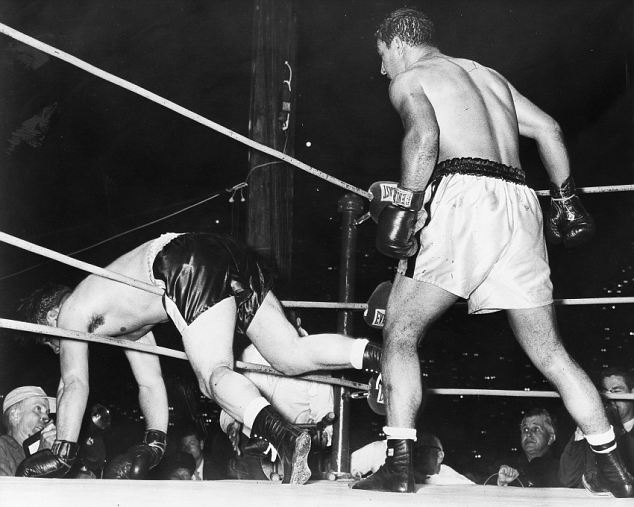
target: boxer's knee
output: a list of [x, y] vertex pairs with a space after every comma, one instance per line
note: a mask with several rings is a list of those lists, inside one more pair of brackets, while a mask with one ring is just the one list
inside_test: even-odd
[[207, 377], [199, 376], [198, 380], [200, 389], [202, 393], [213, 401], [215, 401], [215, 393], [220, 389], [222, 389], [222, 385], [233, 372], [232, 368], [228, 364], [220, 364], [211, 369], [211, 373]]
[[272, 367], [285, 375], [290, 376], [298, 375], [306, 372], [308, 368], [300, 351], [294, 353], [286, 354], [282, 357], [279, 357], [272, 361], [270, 361]]

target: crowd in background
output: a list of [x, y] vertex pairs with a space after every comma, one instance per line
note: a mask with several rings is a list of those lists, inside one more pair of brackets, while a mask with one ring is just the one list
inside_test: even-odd
[[[560, 487], [579, 488], [592, 481], [596, 471], [596, 464], [587, 443], [578, 429], [570, 435], [560, 434], [555, 416], [543, 407], [527, 408], [517, 421], [505, 421], [504, 424], [517, 424], [517, 441], [508, 443], [489, 464], [487, 469], [466, 469], [462, 464], [445, 462], [445, 452], [439, 437], [420, 430], [414, 460], [417, 484], [474, 484], [527, 487]], [[214, 480], [229, 479], [280, 480], [282, 473], [275, 451], [267, 441], [257, 437], [247, 438], [221, 416], [216, 424], [204, 424], [200, 418], [185, 417], [176, 426], [170, 427], [166, 452], [160, 464], [152, 469], [147, 479], [164, 480]], [[36, 386], [21, 386], [4, 395], [2, 420], [3, 430], [0, 439], [0, 475], [19, 475], [20, 462], [28, 455], [51, 447], [55, 439], [55, 399]], [[109, 449], [107, 435], [117, 428], [112, 428], [113, 419], [105, 406], [96, 403], [87, 411], [78, 458], [66, 478], [115, 479], [128, 479], [130, 463], [126, 455]], [[606, 399], [605, 405], [618, 439], [619, 448], [628, 469], [634, 472], [634, 401]], [[330, 412], [316, 420], [304, 417], [313, 439], [310, 461], [313, 479], [327, 479], [329, 471], [331, 430], [334, 415]], [[351, 472], [353, 477], [361, 477], [375, 471], [385, 460], [385, 441], [377, 434], [373, 440], [371, 432], [363, 432], [362, 438], [352, 438]], [[596, 381], [603, 393], [634, 394], [634, 375], [629, 370], [612, 368], [601, 372]], [[286, 390], [284, 382], [299, 382], [291, 379], [274, 379], [276, 389]], [[301, 413], [303, 407], [299, 406], [287, 413]], [[507, 452], [515, 443], [518, 452]]]

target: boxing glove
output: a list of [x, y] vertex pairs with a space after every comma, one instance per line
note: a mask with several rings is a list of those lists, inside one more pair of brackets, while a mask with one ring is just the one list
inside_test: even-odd
[[592, 238], [595, 232], [595, 224], [593, 219], [585, 209], [576, 191], [573, 177], [569, 176], [562, 184], [560, 188], [552, 183], [550, 191], [551, 197], [550, 206], [545, 227], [547, 239], [554, 244], [562, 243], [567, 247], [574, 247], [585, 243]]
[[51, 448], [42, 450], [30, 456], [21, 462], [16, 472], [16, 476], [25, 477], [58, 478], [64, 477], [69, 471], [76, 460], [78, 455], [79, 448], [78, 443], [61, 440], [55, 440]]
[[370, 186], [369, 191], [372, 195], [372, 198], [369, 205], [369, 212], [373, 221], [378, 224], [379, 217], [384, 208], [389, 204], [393, 204], [393, 199], [394, 193], [398, 184], [392, 181], [377, 181]]
[[401, 259], [411, 257], [418, 250], [418, 243], [414, 237], [414, 233], [418, 212], [422, 207], [424, 199], [424, 192], [405, 189], [399, 186], [394, 189], [393, 202], [387, 205], [380, 213], [378, 222], [376, 242], [377, 249], [386, 256]]
[[146, 430], [143, 442], [131, 448], [126, 454], [126, 460], [129, 460], [130, 464], [128, 479], [144, 479], [148, 474], [150, 470], [159, 464], [165, 452], [167, 435], [162, 431], [158, 430]]
[[384, 281], [377, 286], [368, 300], [367, 307], [363, 315], [364, 321], [371, 327], [378, 329], [382, 329], [384, 326], [387, 303], [392, 287], [392, 282], [388, 281]]

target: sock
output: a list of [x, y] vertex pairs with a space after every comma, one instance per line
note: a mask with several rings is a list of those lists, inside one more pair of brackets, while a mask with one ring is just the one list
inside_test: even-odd
[[359, 370], [363, 368], [363, 357], [366, 347], [369, 342], [369, 339], [357, 339], [353, 341], [350, 351], [350, 355], [349, 362], [351, 363], [352, 367]]
[[407, 439], [415, 441], [417, 440], [417, 434], [416, 429], [412, 428], [408, 428], [394, 427], [384, 426], [383, 431], [386, 435], [387, 440], [394, 439]]
[[597, 453], [607, 453], [613, 451], [617, 447], [615, 438], [615, 434], [612, 426], [610, 426], [610, 429], [604, 433], [588, 435], [585, 435], [586, 440], [589, 444], [592, 450]]
[[245, 409], [244, 413], [243, 422], [243, 432], [247, 437], [251, 437], [251, 432], [255, 419], [262, 409], [270, 404], [265, 398], [261, 397], [257, 397], [249, 403]]

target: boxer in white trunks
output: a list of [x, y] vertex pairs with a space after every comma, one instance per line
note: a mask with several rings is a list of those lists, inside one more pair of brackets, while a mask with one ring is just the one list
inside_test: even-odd
[[467, 299], [470, 313], [506, 310], [515, 336], [534, 364], [560, 393], [566, 407], [584, 433], [599, 462], [598, 482], [588, 489], [607, 490], [620, 497], [634, 495], [632, 478], [625, 470], [616, 449], [614, 433], [605, 414], [599, 393], [583, 370], [567, 353], [559, 336], [552, 300], [552, 287], [543, 236], [541, 210], [534, 192], [525, 185], [519, 158], [519, 135], [534, 139], [552, 183], [553, 211], [546, 228], [551, 237], [571, 246], [585, 240], [593, 231], [593, 222], [574, 193], [568, 156], [558, 123], [523, 96], [502, 75], [471, 60], [446, 56], [433, 43], [433, 23], [423, 12], [404, 8], [391, 13], [375, 32], [382, 73], [390, 79], [389, 97], [404, 126], [400, 181], [390, 202], [379, 213], [376, 243], [381, 253], [401, 260], [386, 309], [382, 369], [387, 417], [387, 457], [385, 465], [373, 475], [355, 484], [353, 488], [386, 491], [415, 492], [411, 458], [422, 391], [417, 347], [431, 324], [461, 297]]

